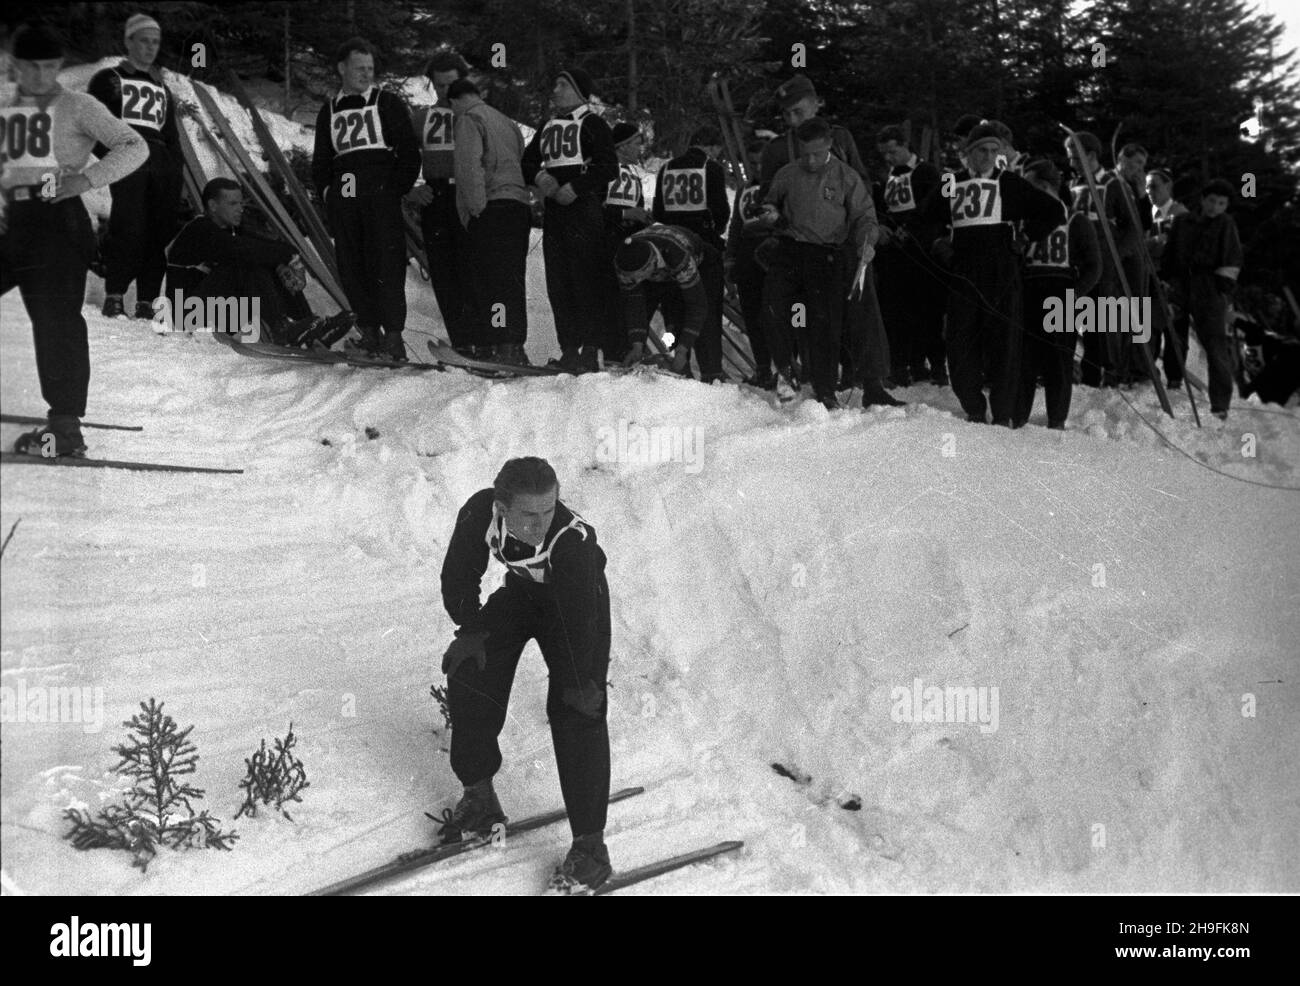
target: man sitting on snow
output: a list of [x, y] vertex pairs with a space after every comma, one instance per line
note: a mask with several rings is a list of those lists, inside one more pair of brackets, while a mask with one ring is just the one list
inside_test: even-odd
[[[355, 320], [348, 311], [325, 319], [314, 316], [302, 292], [306, 284], [305, 272], [294, 249], [288, 244], [241, 232], [244, 204], [241, 187], [232, 179], [220, 177], [209, 181], [202, 192], [205, 214], [190, 221], [167, 247], [168, 269], [168, 300], [177, 323], [181, 320], [185, 297], [257, 299], [271, 341], [279, 345], [308, 346], [318, 340], [328, 346], [347, 334]], [[239, 332], [244, 326], [208, 326], [216, 331]]]

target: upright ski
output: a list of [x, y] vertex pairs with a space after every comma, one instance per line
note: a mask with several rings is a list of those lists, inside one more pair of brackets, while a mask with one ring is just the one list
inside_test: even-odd
[[[312, 892], [310, 896], [328, 896], [345, 894], [374, 884], [492, 844], [492, 838], [486, 838], [434, 846], [403, 854], [392, 861]], [[565, 809], [557, 809], [507, 824], [503, 832], [506, 838], [556, 823], [567, 818]], [[643, 793], [643, 787], [630, 787], [610, 794], [609, 804], [615, 803]]]

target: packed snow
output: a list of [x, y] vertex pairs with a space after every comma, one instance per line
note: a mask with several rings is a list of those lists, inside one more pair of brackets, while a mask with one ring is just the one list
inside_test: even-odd
[[[750, 388], [610, 374], [491, 382], [456, 372], [387, 371], [245, 359], [204, 336], [156, 335], [150, 323], [100, 318], [101, 283], [91, 277], [86, 304], [93, 368], [87, 420], [142, 425], [143, 433], [86, 430], [91, 456], [244, 468], [242, 476], [174, 475], [4, 465], [0, 479], [0, 535], [19, 523], [2, 557], [2, 685], [29, 706], [5, 708], [0, 839], [6, 894], [279, 894], [305, 892], [430, 842], [433, 814], [458, 799], [442, 717], [429, 691], [453, 628], [441, 606], [437, 577], [458, 508], [513, 455], [544, 455], [558, 470], [562, 499], [594, 525], [607, 556], [615, 633], [609, 692], [615, 788], [643, 784], [646, 793], [611, 807], [606, 837], [616, 869], [734, 837], [743, 851], [630, 889], [628, 894], [1246, 891], [1300, 891], [1300, 727], [1295, 642], [1300, 639], [1300, 410], [1239, 401], [1228, 420], [1194, 427], [1185, 394], [1168, 420], [1149, 391], [1077, 390], [1067, 432], [1045, 430], [1041, 399], [1029, 427], [1016, 432], [965, 423], [951, 391], [924, 384], [900, 392], [906, 408], [828, 412], [812, 400], [787, 409]], [[65, 807], [99, 807], [119, 797], [111, 748], [124, 739], [123, 723], [151, 696], [194, 733], [204, 804], [230, 826], [247, 755], [293, 725], [311, 785], [291, 815], [238, 820], [234, 851], [162, 851], [143, 875], [123, 852], [78, 852], [62, 839]], [[388, 894], [536, 893], [569, 844], [560, 824], [374, 888]], [[530, 643], [512, 697], [497, 790], [516, 819], [561, 804], [544, 710], [545, 666]], [[27, 314], [16, 291], [0, 299], [4, 411], [42, 415]], [[536, 234], [529, 258], [530, 356], [557, 355]], [[410, 272], [411, 348], [443, 331], [429, 287]], [[35, 696], [56, 688], [91, 689], [79, 721], [54, 721]]]

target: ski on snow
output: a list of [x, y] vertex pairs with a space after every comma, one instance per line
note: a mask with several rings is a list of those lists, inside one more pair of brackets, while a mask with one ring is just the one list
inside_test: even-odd
[[[329, 896], [345, 894], [374, 884], [492, 844], [494, 839], [488, 837], [434, 846], [406, 853], [389, 862], [311, 892], [309, 896]], [[517, 822], [508, 823], [503, 831], [506, 838], [556, 823], [567, 818], [567, 812], [562, 808], [528, 817]], [[610, 795], [608, 803], [612, 804], [643, 793], [642, 786], [623, 789]]]
[[743, 847], [743, 841], [730, 840], [653, 862], [628, 870], [614, 873], [608, 880], [593, 891], [554, 894], [561, 896], [598, 896], [605, 895], [685, 867], [736, 851]]
[[104, 468], [134, 471], [222, 474], [242, 474], [244, 470], [223, 468], [164, 464], [159, 463], [97, 459], [73, 456], [47, 457], [3, 450], [0, 454], [0, 463], [11, 464], [45, 465], [81, 468]]
[[555, 376], [567, 372], [551, 366], [519, 365], [471, 358], [459, 354], [450, 346], [431, 339], [427, 343], [430, 354], [440, 363], [482, 375], [502, 378], [516, 376]]
[[[23, 415], [5, 414], [0, 414], [0, 422], [15, 424], [44, 425], [48, 423], [47, 418]], [[142, 426], [121, 425], [81, 421], [80, 426], [85, 428], [140, 432], [144, 430]]]

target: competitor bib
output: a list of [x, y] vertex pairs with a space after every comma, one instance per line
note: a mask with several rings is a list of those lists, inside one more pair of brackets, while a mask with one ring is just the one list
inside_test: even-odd
[[548, 169], [566, 166], [579, 166], [587, 163], [582, 154], [580, 137], [582, 120], [590, 110], [582, 106], [576, 113], [576, 119], [559, 118], [550, 120], [543, 129], [539, 144], [544, 168]]
[[550, 542], [536, 548], [533, 557], [511, 561], [506, 558], [503, 551], [508, 533], [504, 518], [494, 503], [493, 517], [485, 536], [485, 541], [494, 557], [512, 572], [538, 583], [550, 582], [551, 563], [550, 556], [554, 545], [561, 535], [571, 529], [577, 529], [585, 541], [588, 529], [580, 516], [573, 512], [571, 521], [551, 538]]
[[640, 180], [630, 166], [620, 164], [619, 176], [609, 185], [605, 201], [606, 206], [622, 208], [641, 206], [643, 201], [643, 193]]
[[951, 203], [951, 216], [954, 229], [997, 225], [1002, 223], [1002, 206], [999, 182], [994, 178], [973, 178], [957, 183]]
[[424, 175], [426, 179], [446, 179], [454, 182], [454, 115], [450, 108], [439, 106], [427, 107], [420, 131], [420, 136]]
[[379, 91], [375, 90], [369, 102], [363, 106], [340, 110], [331, 104], [331, 135], [336, 154], [340, 155], [362, 150], [390, 149], [384, 137], [377, 103]]
[[18, 184], [36, 184], [41, 174], [58, 171], [59, 166], [53, 151], [53, 106], [43, 109], [33, 106], [16, 106], [0, 109], [0, 162], [4, 167], [4, 184], [8, 187]]
[[660, 175], [662, 203], [666, 212], [697, 212], [706, 208], [705, 168], [690, 168], [688, 169], [667, 169]]
[[742, 219], [754, 218], [761, 213], [761, 201], [757, 198], [761, 186], [753, 185], [741, 190], [737, 206], [738, 212]]
[[1066, 269], [1070, 268], [1069, 251], [1069, 222], [1059, 226], [1046, 236], [1030, 245], [1026, 254], [1026, 266], [1041, 268]]
[[161, 130], [165, 122], [167, 105], [167, 92], [162, 86], [147, 80], [120, 78], [122, 105], [120, 119], [130, 125], [146, 127], [155, 130]]
[[891, 175], [887, 180], [885, 190], [885, 205], [890, 214], [913, 211], [916, 207], [912, 186], [912, 171], [899, 175]]

